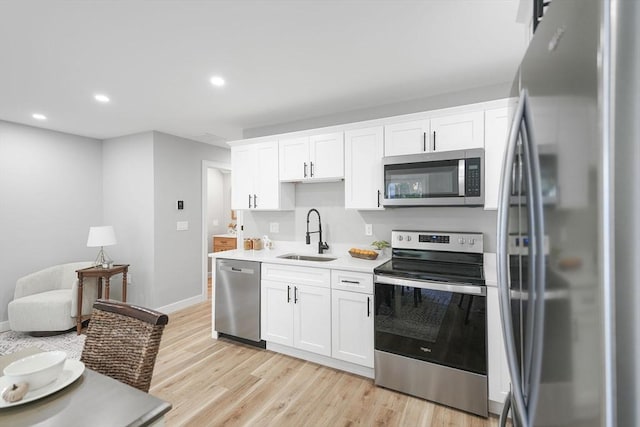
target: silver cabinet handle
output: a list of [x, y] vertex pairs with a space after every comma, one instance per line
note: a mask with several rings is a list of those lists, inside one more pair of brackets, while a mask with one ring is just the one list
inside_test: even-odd
[[346, 280], [342, 279], [341, 282], [342, 283], [356, 284], [360, 284], [360, 282], [358, 281]]
[[251, 194], [249, 194], [248, 197], [248, 208], [251, 208]]
[[252, 207], [257, 208], [257, 196], [255, 193], [253, 196], [253, 204], [254, 206]]
[[427, 132], [423, 132], [423, 151], [427, 151], [426, 141], [427, 137]]
[[303, 164], [303, 177], [306, 178], [307, 176], [307, 164], [305, 161]]
[[314, 175], [314, 166], [313, 162], [310, 162], [310, 176], [313, 177]]
[[433, 150], [435, 153], [436, 149], [436, 131], [433, 131]]
[[370, 308], [370, 297], [367, 297], [367, 317], [370, 317], [371, 313]]
[[288, 285], [287, 288], [287, 303], [290, 303], [291, 300], [290, 295], [291, 286]]
[[298, 290], [297, 286], [294, 286], [294, 303], [295, 305], [298, 301], [298, 296], [297, 292]]

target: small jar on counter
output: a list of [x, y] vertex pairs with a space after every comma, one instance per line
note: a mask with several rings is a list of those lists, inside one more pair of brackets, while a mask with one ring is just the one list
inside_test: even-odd
[[259, 238], [254, 238], [253, 240], [252, 238], [253, 249], [256, 250], [262, 250], [263, 248], [263, 244], [261, 239]]
[[245, 250], [249, 250], [253, 249], [253, 240], [249, 238], [244, 238], [243, 245], [243, 249]]

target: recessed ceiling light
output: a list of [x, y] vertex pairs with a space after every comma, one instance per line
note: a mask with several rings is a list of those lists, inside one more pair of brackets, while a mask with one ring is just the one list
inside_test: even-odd
[[44, 115], [39, 113], [35, 113], [31, 116], [35, 119], [40, 120], [45, 120], [48, 118]]
[[103, 94], [98, 94], [94, 95], [94, 97], [95, 100], [102, 103], [106, 103], [110, 102], [110, 98], [107, 96]]
[[215, 86], [219, 87], [224, 86], [225, 82], [225, 81], [222, 77], [216, 76], [214, 76], [210, 78], [210, 83]]

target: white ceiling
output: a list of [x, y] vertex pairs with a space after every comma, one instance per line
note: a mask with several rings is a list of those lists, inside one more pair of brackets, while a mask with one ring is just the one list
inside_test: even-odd
[[[154, 130], [212, 143], [241, 138], [241, 130], [428, 97], [434, 95], [511, 82], [526, 45], [524, 25], [516, 22], [519, 0], [345, 0], [125, 1], [0, 0], [0, 119], [101, 139]], [[222, 75], [228, 83], [220, 89], [208, 83], [211, 75]], [[94, 93], [107, 93], [113, 101], [105, 105], [93, 101]], [[47, 115], [47, 122], [38, 122], [30, 116], [37, 112]]]

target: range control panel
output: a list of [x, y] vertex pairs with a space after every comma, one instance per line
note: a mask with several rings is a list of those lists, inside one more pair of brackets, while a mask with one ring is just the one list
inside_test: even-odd
[[395, 249], [406, 249], [429, 250], [476, 253], [483, 253], [483, 233], [477, 233], [438, 232], [426, 231], [404, 230], [394, 230], [392, 233], [392, 239], [391, 246]]

